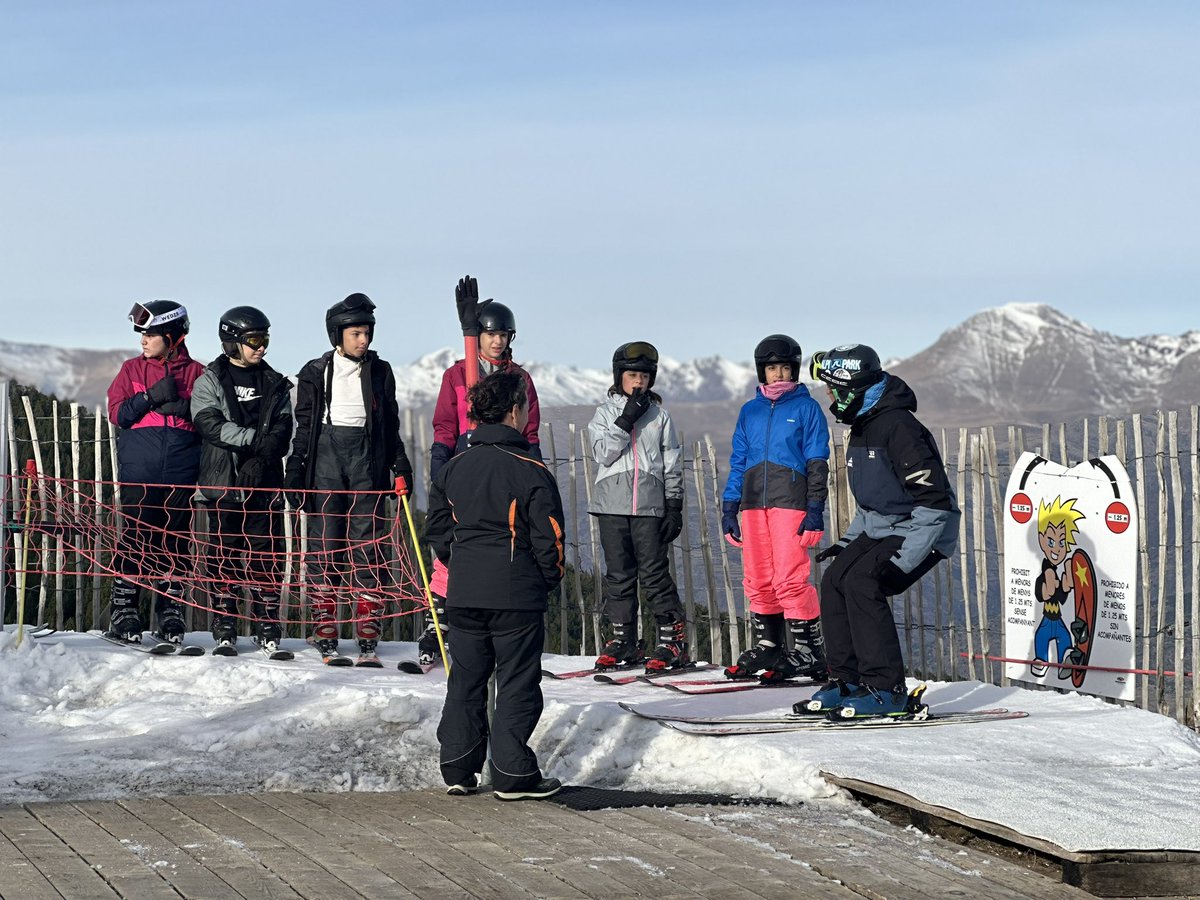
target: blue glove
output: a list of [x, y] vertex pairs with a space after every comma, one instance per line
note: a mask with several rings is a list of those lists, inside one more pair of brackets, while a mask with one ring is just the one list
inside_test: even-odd
[[806, 531], [812, 531], [823, 532], [825, 528], [823, 515], [824, 513], [824, 504], [812, 503], [808, 504], [805, 517], [798, 530], [797, 534], [802, 534]]
[[740, 509], [740, 501], [734, 500], [725, 500], [722, 505], [722, 530], [724, 534], [729, 535], [736, 541], [741, 542], [741, 534], [738, 516]]

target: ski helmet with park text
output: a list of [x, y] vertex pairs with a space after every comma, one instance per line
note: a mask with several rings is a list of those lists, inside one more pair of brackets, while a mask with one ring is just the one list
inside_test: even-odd
[[182, 341], [190, 329], [190, 321], [186, 308], [178, 302], [169, 300], [153, 300], [143, 303], [135, 303], [127, 318], [133, 323], [134, 331], [140, 334], [158, 335], [165, 338], [169, 347], [173, 347]]
[[332, 346], [336, 348], [340, 346], [344, 329], [356, 325], [369, 325], [372, 339], [375, 321], [374, 312], [376, 306], [366, 294], [357, 292], [351, 294], [328, 309], [325, 318], [328, 336]]
[[657, 372], [659, 356], [656, 348], [648, 342], [642, 341], [636, 341], [623, 344], [613, 354], [613, 369], [614, 385], [619, 391], [621, 384], [621, 374], [626, 371], [645, 372], [649, 374], [649, 382], [648, 387], [653, 387]]
[[247, 306], [238, 306], [227, 311], [220, 317], [218, 334], [224, 354], [235, 359], [240, 358], [239, 345], [244, 344], [256, 350], [268, 346], [270, 321], [264, 313], [255, 307]]
[[814, 354], [811, 372], [828, 386], [834, 398], [829, 408], [836, 420], [844, 424], [851, 424], [861, 410], [867, 390], [882, 379], [885, 375], [878, 354], [868, 345], [855, 344], [839, 346], [823, 354]]
[[791, 381], [798, 381], [802, 354], [800, 344], [786, 334], [772, 334], [763, 339], [755, 348], [754, 357], [759, 384], [766, 384], [765, 366], [775, 363], [787, 363], [791, 365], [792, 373]]

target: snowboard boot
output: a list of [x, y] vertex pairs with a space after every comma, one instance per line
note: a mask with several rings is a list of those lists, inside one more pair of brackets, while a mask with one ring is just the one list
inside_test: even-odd
[[784, 617], [782, 613], [751, 613], [752, 627], [755, 644], [739, 656], [735, 664], [725, 669], [725, 676], [730, 679], [746, 679], [764, 670], [771, 669], [778, 661], [783, 651], [784, 637]]
[[798, 702], [793, 705], [793, 713], [800, 714], [823, 713], [843, 705], [846, 699], [859, 690], [859, 685], [838, 679], [826, 683], [808, 700]]
[[[448, 635], [448, 627], [446, 620], [445, 599], [434, 595], [433, 602], [438, 624], [435, 624], [433, 616], [429, 616], [425, 629], [418, 641], [418, 661], [420, 665], [433, 665], [441, 660], [441, 650], [438, 638], [438, 631], [440, 626], [443, 643]], [[447, 654], [450, 648], [447, 642]]]
[[663, 617], [657, 617], [658, 644], [647, 660], [645, 669], [648, 674], [665, 670], [683, 668], [691, 665], [686, 638], [686, 621], [673, 614]]
[[231, 593], [223, 593], [213, 596], [213, 617], [211, 629], [212, 636], [218, 645], [223, 643], [236, 644], [238, 634], [236, 597]]
[[905, 684], [901, 682], [890, 690], [879, 690], [868, 685], [863, 685], [848, 697], [844, 698], [840, 706], [831, 712], [831, 716], [846, 718], [853, 718], [887, 716], [897, 716], [908, 712], [909, 697]]
[[155, 598], [156, 615], [159, 629], [154, 633], [157, 639], [178, 645], [182, 643], [186, 628], [182, 602], [183, 586], [177, 582], [162, 581], [160, 585], [160, 592]]
[[612, 623], [612, 637], [604, 646], [595, 663], [597, 670], [638, 663], [643, 659], [642, 644], [637, 637], [637, 622], [628, 623]]
[[776, 683], [796, 678], [813, 679], [825, 679], [829, 675], [825, 656], [823, 634], [819, 617], [807, 620], [788, 620], [789, 630], [793, 639], [793, 648], [783, 654], [772, 668], [765, 670], [760, 677], [760, 681], [765, 684]]
[[120, 576], [113, 582], [110, 619], [109, 636], [131, 643], [140, 643], [143, 629], [143, 624], [138, 607], [139, 597], [138, 587]]

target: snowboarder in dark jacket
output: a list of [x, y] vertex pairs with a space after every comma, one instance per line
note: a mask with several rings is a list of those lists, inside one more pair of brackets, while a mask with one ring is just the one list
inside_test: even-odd
[[[538, 760], [527, 744], [543, 710], [540, 668], [548, 595], [563, 578], [564, 542], [562, 504], [556, 482], [522, 435], [529, 414], [525, 380], [519, 373], [497, 372], [481, 380], [468, 394], [477, 425], [468, 448], [445, 464], [431, 486], [426, 536], [437, 558], [448, 567], [447, 618], [454, 654], [438, 736], [442, 774], [451, 794], [474, 793], [490, 746], [492, 788], [501, 800], [534, 799], [550, 796], [562, 786], [557, 779], [542, 777]], [[495, 712], [489, 729], [487, 714], [487, 683], [494, 673], [496, 680]]]
[[187, 309], [176, 301], [156, 300], [135, 304], [128, 317], [141, 337], [142, 355], [124, 362], [107, 393], [109, 421], [119, 427], [117, 480], [121, 486], [120, 510], [123, 526], [116, 554], [117, 575], [113, 584], [109, 634], [129, 642], [140, 643], [144, 623], [139, 607], [138, 578], [155, 577], [155, 611], [158, 621], [157, 637], [180, 644], [186, 627], [182, 608], [183, 578], [191, 571], [191, 510], [189, 499], [197, 479], [201, 439], [192, 423], [190, 400], [193, 385], [204, 368], [189, 356], [185, 341], [190, 325]]
[[339, 591], [350, 592], [360, 653], [373, 656], [380, 633], [384, 602], [379, 591], [386, 560], [381, 543], [390, 530], [384, 514], [386, 492], [409, 493], [412, 488], [412, 468], [400, 435], [395, 380], [391, 366], [368, 348], [374, 336], [375, 304], [364, 294], [355, 292], [332, 306], [326, 313], [326, 329], [333, 350], [307, 363], [299, 373], [295, 409], [296, 430], [286, 468], [285, 483], [292, 506], [302, 506], [308, 513], [310, 595], [314, 621], [313, 641], [326, 659], [336, 655], [339, 631], [336, 618]]
[[208, 366], [197, 381], [192, 394], [192, 417], [203, 439], [197, 499], [215, 507], [210, 519], [211, 549], [204, 557], [212, 576], [214, 617], [211, 631], [218, 644], [235, 645], [237, 637], [237, 599], [243, 583], [251, 590], [250, 618], [255, 622], [254, 639], [262, 647], [274, 653], [283, 635], [279, 624], [279, 540], [278, 517], [271, 507], [283, 483], [283, 462], [293, 430], [290, 382], [263, 361], [269, 342], [270, 319], [256, 307], [240, 306], [227, 311], [219, 320], [218, 334], [224, 354]]
[[903, 711], [908, 701], [901, 647], [888, 598], [908, 589], [956, 548], [960, 513], [933, 435], [914, 416], [918, 403], [910, 387], [898, 377], [883, 371], [876, 351], [864, 345], [849, 345], [813, 355], [812, 374], [827, 385], [833, 417], [851, 428], [846, 460], [850, 487], [858, 508], [848, 530], [817, 559], [832, 559], [821, 582], [821, 615], [832, 682], [816, 694], [807, 709], [843, 707], [852, 715], [871, 716]]

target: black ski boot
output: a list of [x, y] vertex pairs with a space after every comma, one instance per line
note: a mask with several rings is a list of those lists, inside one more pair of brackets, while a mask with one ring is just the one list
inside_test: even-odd
[[793, 648], [782, 656], [772, 668], [764, 671], [760, 677], [760, 681], [765, 684], [776, 683], [796, 678], [815, 679], [827, 679], [829, 674], [825, 656], [823, 634], [819, 617], [808, 620], [789, 620], [788, 624], [793, 640]]
[[137, 586], [118, 576], [113, 583], [109, 630], [108, 636], [130, 643], [141, 643], [143, 625], [138, 606], [139, 593]]
[[160, 592], [155, 599], [156, 614], [158, 622], [158, 629], [154, 634], [157, 639], [177, 645], [182, 644], [186, 626], [182, 604], [183, 586], [176, 582], [165, 582], [160, 582]]
[[639, 663], [643, 659], [642, 644], [637, 637], [637, 622], [629, 623], [612, 623], [612, 637], [605, 645], [595, 663], [596, 669], [602, 669]]
[[764, 670], [771, 669], [778, 661], [783, 652], [784, 638], [784, 613], [752, 613], [752, 626], [755, 645], [741, 654], [735, 664], [725, 669], [725, 676], [730, 679], [744, 679], [749, 678]]
[[669, 669], [677, 669], [687, 667], [692, 664], [686, 639], [686, 622], [672, 613], [665, 617], [657, 617], [658, 644], [647, 660], [645, 669], [648, 674]]
[[280, 626], [274, 622], [260, 621], [256, 625], [254, 635], [254, 640], [257, 645], [262, 648], [266, 648], [270, 647], [277, 648], [282, 638], [282, 630]]
[[[423, 666], [434, 665], [441, 661], [441, 651], [438, 636], [439, 626], [441, 631], [444, 642], [448, 636], [448, 626], [446, 622], [445, 599], [434, 596], [434, 610], [437, 616], [437, 625], [431, 614], [425, 628], [418, 641], [418, 663]], [[449, 647], [447, 642], [447, 654]]]
[[231, 594], [226, 593], [213, 596], [213, 617], [211, 631], [212, 635], [218, 646], [235, 646], [238, 635], [236, 598]]

